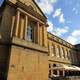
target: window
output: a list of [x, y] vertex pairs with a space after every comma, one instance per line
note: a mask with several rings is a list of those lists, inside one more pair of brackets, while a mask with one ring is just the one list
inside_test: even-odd
[[49, 70], [49, 75], [51, 75], [51, 70]]
[[60, 76], [63, 76], [63, 71], [60, 70], [59, 73]]
[[51, 65], [49, 63], [49, 68], [51, 68]]
[[57, 46], [56, 51], [57, 57], [58, 57], [62, 56], [60, 54], [60, 48], [61, 47]]
[[52, 57], [53, 56], [55, 56], [55, 47], [52, 43], [51, 50]]
[[28, 18], [28, 23], [26, 32], [25, 37], [25, 39], [31, 42], [38, 44], [39, 43], [38, 40], [39, 42], [39, 37], [40, 35], [38, 31], [38, 26], [41, 26], [39, 25], [38, 24], [38, 23], [32, 19], [30, 18]]
[[30, 23], [29, 26], [27, 28], [27, 39], [28, 41], [32, 41], [32, 25]]
[[63, 46], [61, 49], [62, 54], [62, 58], [65, 58], [65, 52]]
[[53, 64], [53, 67], [56, 67], [56, 64]]
[[53, 70], [53, 74], [57, 75], [57, 70]]

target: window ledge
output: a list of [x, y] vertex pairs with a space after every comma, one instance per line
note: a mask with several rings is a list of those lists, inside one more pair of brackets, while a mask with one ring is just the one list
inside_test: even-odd
[[24, 40], [22, 40], [16, 37], [13, 37], [12, 42], [13, 45], [16, 45], [21, 47], [28, 48], [42, 52], [49, 54], [48, 53], [48, 48], [46, 47], [41, 46], [37, 44]]

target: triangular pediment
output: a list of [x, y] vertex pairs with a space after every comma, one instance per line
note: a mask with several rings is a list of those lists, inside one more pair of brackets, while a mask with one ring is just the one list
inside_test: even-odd
[[46, 19], [46, 17], [44, 13], [42, 11], [34, 0], [8, 0], [15, 4], [19, 1], [23, 3], [24, 5], [28, 6], [34, 10], [35, 12], [39, 13], [42, 17]]
[[34, 0], [19, 0], [22, 2], [29, 6], [30, 6], [37, 12], [41, 15], [46, 18], [46, 17], [42, 11]]

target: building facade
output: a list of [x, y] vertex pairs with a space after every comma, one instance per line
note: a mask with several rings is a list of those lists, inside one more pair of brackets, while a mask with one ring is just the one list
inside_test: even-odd
[[[53, 74], [62, 76], [66, 75], [64, 74], [67, 70], [64, 66], [68, 67], [69, 69], [69, 66], [75, 66], [79, 65], [78, 57], [79, 49], [76, 49], [75, 46], [52, 34], [47, 32], [47, 26], [48, 28], [47, 22], [47, 18], [38, 6], [34, 0], [5, 0], [0, 8], [0, 79], [3, 80], [48, 80], [49, 75], [50, 76], [53, 76]], [[77, 52], [78, 50], [78, 54]]]
[[76, 75], [76, 72], [80, 71], [75, 68], [79, 65], [78, 56], [77, 57], [78, 53], [77, 48], [75, 48], [75, 46], [58, 37], [50, 33], [48, 33], [48, 45], [49, 49], [48, 47], [49, 55], [49, 60], [48, 58], [49, 62], [49, 76], [55, 76], [53, 75], [61, 76], [65, 76], [66, 74], [66, 73], [70, 75], [72, 71], [73, 72], [74, 71]]
[[47, 25], [46, 23], [47, 19], [43, 13], [35, 2], [34, 0], [5, 0], [4, 3], [0, 9], [3, 12], [0, 12], [0, 21], [1, 19], [0, 26], [0, 72], [3, 78], [5, 77], [5, 79], [10, 80], [48, 80], [48, 48], [46, 42], [47, 44]]

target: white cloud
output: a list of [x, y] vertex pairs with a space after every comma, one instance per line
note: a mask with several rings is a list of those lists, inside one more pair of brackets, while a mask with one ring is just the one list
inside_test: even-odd
[[53, 18], [57, 17], [60, 23], [65, 23], [65, 20], [64, 15], [61, 8], [57, 8], [59, 9], [56, 9], [53, 15]]
[[47, 0], [51, 3], [55, 3], [59, 0]]
[[72, 10], [76, 15], [79, 13], [77, 9], [77, 8], [74, 7]]
[[62, 23], [66, 22], [65, 21], [63, 13], [62, 13], [59, 18], [59, 22]]
[[68, 35], [67, 41], [73, 44], [76, 44], [80, 42], [80, 30], [74, 30], [70, 35], [69, 37]]
[[75, 43], [76, 45], [77, 39], [73, 36], [69, 36], [67, 39], [68, 42], [74, 45]]
[[56, 0], [42, 0], [38, 1], [36, 0], [43, 12], [49, 15], [50, 14], [54, 11], [54, 9], [53, 4], [54, 4], [58, 1]]
[[50, 21], [48, 21], [49, 27], [47, 29], [48, 32], [52, 32], [53, 30], [53, 23]]
[[54, 29], [53, 34], [58, 35], [56, 36], [61, 36], [66, 33], [68, 32], [69, 28], [70, 27], [66, 26], [63, 28], [58, 28]]
[[56, 9], [53, 15], [53, 18], [60, 16], [61, 12], [61, 8], [57, 9]]
[[57, 36], [61, 36], [66, 33], [68, 32], [69, 28], [70, 27], [66, 26], [63, 28], [56, 28], [52, 22], [50, 21], [48, 21], [49, 27], [48, 26], [47, 31], [52, 33], [53, 34]]
[[44, 13], [49, 14], [51, 14], [53, 11], [54, 10], [52, 5], [48, 3], [39, 3], [39, 5]]
[[73, 30], [72, 36], [79, 37], [80, 37], [80, 30], [75, 30], [74, 32]]
[[58, 0], [36, 0], [34, 1], [41, 2], [46, 2], [46, 1], [52, 4], [56, 3]]
[[75, 6], [72, 10], [73, 11], [77, 10], [76, 9]]

